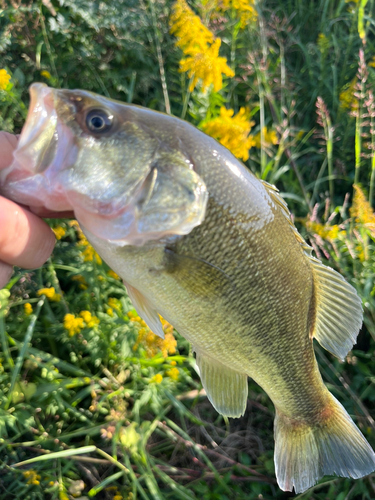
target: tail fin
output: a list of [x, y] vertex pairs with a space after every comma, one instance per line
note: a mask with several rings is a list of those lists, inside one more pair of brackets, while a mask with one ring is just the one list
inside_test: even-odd
[[331, 401], [326, 411], [322, 413], [322, 420], [311, 426], [305, 423], [290, 419], [277, 412], [275, 422], [275, 465], [277, 481], [281, 489], [285, 491], [292, 491], [293, 486], [297, 494], [303, 492], [312, 486], [324, 475], [336, 475], [346, 477], [359, 478], [369, 474], [375, 470], [375, 453], [341, 404], [331, 395]]

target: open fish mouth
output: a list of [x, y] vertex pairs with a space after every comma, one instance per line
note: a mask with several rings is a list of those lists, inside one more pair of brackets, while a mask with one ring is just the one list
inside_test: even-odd
[[73, 157], [75, 152], [73, 135], [68, 128], [58, 118], [56, 110], [57, 91], [41, 83], [35, 83], [30, 88], [30, 105], [26, 121], [21, 133], [18, 145], [14, 155], [14, 161], [10, 166], [0, 172], [0, 190], [3, 195], [17, 202], [36, 207], [44, 207], [56, 211], [72, 210], [72, 207], [65, 195], [62, 187], [58, 181], [57, 177], [62, 165], [66, 165], [68, 155]]

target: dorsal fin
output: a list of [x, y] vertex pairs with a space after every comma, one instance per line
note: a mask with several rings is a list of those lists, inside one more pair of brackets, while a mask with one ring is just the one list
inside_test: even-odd
[[295, 237], [298, 242], [302, 245], [305, 252], [310, 257], [313, 248], [309, 246], [304, 239], [300, 234], [294, 224], [292, 220], [291, 215], [286, 202], [279, 193], [279, 190], [274, 186], [265, 181], [261, 180], [261, 181], [267, 192], [276, 206], [278, 206], [282, 214], [285, 218], [293, 231]]
[[361, 300], [356, 291], [342, 276], [331, 268], [324, 265], [317, 259], [311, 256], [312, 249], [300, 234], [294, 225], [286, 203], [280, 195], [276, 187], [262, 180], [262, 183], [273, 201], [287, 220], [293, 231], [295, 238], [301, 245], [312, 267], [315, 289], [316, 311], [315, 321], [311, 335], [327, 350], [342, 360], [353, 347], [362, 324], [362, 307]]

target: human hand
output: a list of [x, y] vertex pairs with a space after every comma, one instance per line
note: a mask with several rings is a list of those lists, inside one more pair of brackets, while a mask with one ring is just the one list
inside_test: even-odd
[[[36, 268], [41, 266], [49, 257], [53, 249], [55, 242], [55, 237], [52, 231], [46, 223], [36, 215], [25, 208], [11, 201], [0, 196], [0, 290], [9, 280], [13, 270], [12, 266], [16, 265], [25, 268]], [[4, 132], [0, 132], [0, 170], [10, 165], [13, 159], [12, 154], [17, 145], [18, 138], [14, 135]], [[47, 216], [57, 215], [40, 210], [38, 215]], [[57, 214], [62, 218], [63, 214]]]

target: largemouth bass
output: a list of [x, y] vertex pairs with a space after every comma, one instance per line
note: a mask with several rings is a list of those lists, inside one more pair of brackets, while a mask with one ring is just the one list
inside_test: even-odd
[[31, 88], [30, 110], [11, 166], [0, 173], [0, 193], [20, 203], [60, 211], [73, 210], [86, 236], [100, 255], [124, 281], [131, 299], [139, 314], [154, 332], [163, 336], [158, 314], [162, 315], [193, 345], [203, 385], [211, 402], [218, 412], [229, 417], [239, 417], [245, 412], [248, 390], [247, 378], [252, 377], [267, 393], [275, 405], [275, 464], [278, 483], [283, 490], [303, 492], [327, 473], [357, 479], [375, 470], [375, 454], [348, 414], [323, 384], [313, 350], [313, 339], [342, 360], [354, 344], [362, 322], [361, 300], [342, 276], [312, 256], [310, 248], [293, 225], [287, 206], [274, 187], [256, 178], [223, 146], [182, 120], [140, 107], [121, 103], [81, 90], [58, 90], [36, 83]]

